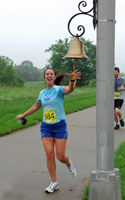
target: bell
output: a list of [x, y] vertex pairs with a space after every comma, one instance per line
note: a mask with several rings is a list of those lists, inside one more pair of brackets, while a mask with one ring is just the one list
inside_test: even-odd
[[68, 52], [64, 58], [77, 59], [77, 58], [80, 59], [87, 59], [88, 58], [85, 54], [83, 47], [83, 41], [79, 40], [78, 35], [75, 36], [77, 37], [73, 40], [71, 40], [69, 47], [69, 51]]

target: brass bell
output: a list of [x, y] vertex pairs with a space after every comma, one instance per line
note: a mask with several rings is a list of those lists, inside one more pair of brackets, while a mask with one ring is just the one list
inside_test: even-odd
[[83, 41], [79, 40], [78, 36], [77, 34], [75, 39], [70, 41], [69, 50], [65, 57], [63, 58], [77, 59], [77, 58], [80, 59], [87, 59], [88, 58], [85, 54], [83, 47]]

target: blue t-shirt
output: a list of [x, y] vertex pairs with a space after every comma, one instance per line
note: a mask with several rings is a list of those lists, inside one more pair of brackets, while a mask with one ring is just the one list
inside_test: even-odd
[[45, 123], [49, 123], [52, 124], [60, 122], [60, 121], [65, 119], [65, 114], [63, 106], [64, 104], [64, 94], [65, 96], [64, 90], [64, 86], [60, 86], [54, 85], [53, 87], [49, 89], [45, 89], [41, 91], [37, 100], [38, 103], [42, 104], [43, 108], [43, 120]]

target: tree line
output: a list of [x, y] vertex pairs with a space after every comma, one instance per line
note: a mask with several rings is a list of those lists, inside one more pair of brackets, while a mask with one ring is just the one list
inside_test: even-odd
[[[47, 63], [43, 69], [39, 69], [36, 67], [34, 67], [33, 63], [30, 61], [24, 61], [19, 65], [14, 65], [13, 61], [9, 58], [5, 56], [0, 56], [0, 85], [19, 86], [23, 86], [24, 82], [35, 81], [39, 81], [43, 80], [43, 73], [46, 68], [50, 67], [54, 68], [57, 73], [58, 74], [63, 72], [70, 73], [73, 71], [73, 67], [74, 61], [73, 59], [68, 59], [64, 58], [68, 51], [70, 42], [68, 38], [64, 38], [66, 39], [60, 39], [57, 41], [47, 49], [46, 48], [45, 52], [50, 52], [51, 56]], [[96, 46], [89, 40], [85, 40], [84, 38], [80, 38], [80, 40], [82, 40], [84, 44], [84, 50], [86, 54], [88, 57], [88, 59], [78, 59], [75, 68], [81, 71], [81, 79], [77, 82], [77, 86], [81, 86], [91, 84], [89, 83], [95, 84], [96, 74]], [[65, 80], [66, 84], [67, 84], [69, 80], [68, 81], [67, 76]]]
[[24, 61], [19, 65], [17, 65], [14, 67], [18, 75], [22, 78], [24, 78], [22, 79], [26, 82], [36, 81], [40, 81], [43, 80], [43, 69], [40, 69], [36, 67], [34, 67], [33, 63], [30, 61]]
[[14, 65], [13, 61], [9, 58], [5, 56], [0, 56], [0, 85], [13, 86], [23, 86], [25, 82], [35, 81], [39, 81], [43, 80], [43, 69], [39, 69], [36, 67], [34, 67], [32, 62], [27, 60], [28, 61], [24, 61], [19, 65]]

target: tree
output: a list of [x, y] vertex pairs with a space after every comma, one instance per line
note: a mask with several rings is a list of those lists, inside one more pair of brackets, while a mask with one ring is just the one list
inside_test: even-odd
[[9, 58], [4, 56], [0, 56], [0, 83], [1, 85], [14, 86], [21, 86], [25, 83], [24, 82], [17, 74], [14, 68], [14, 66], [13, 61]]
[[[52, 45], [47, 49], [46, 48], [45, 52], [51, 52], [51, 57], [48, 61], [48, 63], [45, 67], [45, 68], [50, 67], [54, 68], [56, 70], [57, 74], [61, 72], [65, 72], [70, 73], [73, 71], [73, 67], [74, 61], [73, 59], [67, 59], [63, 57], [67, 54], [69, 47], [68, 37], [63, 40], [59, 39], [60, 40], [56, 41], [56, 44]], [[84, 50], [86, 54], [88, 57], [88, 59], [78, 59], [75, 68], [81, 71], [81, 79], [77, 82], [77, 86], [81, 86], [87, 84], [89, 84], [89, 81], [96, 79], [96, 46], [92, 44], [92, 42], [83, 38], [79, 38], [84, 42]]]
[[125, 77], [125, 73], [123, 72], [121, 72], [120, 75], [121, 76]]
[[41, 70], [33, 66], [33, 63], [30, 61], [23, 61], [20, 65], [16, 66], [15, 67], [17, 74], [25, 80], [23, 81], [38, 81], [42, 80], [42, 75], [43, 75], [41, 71]]

